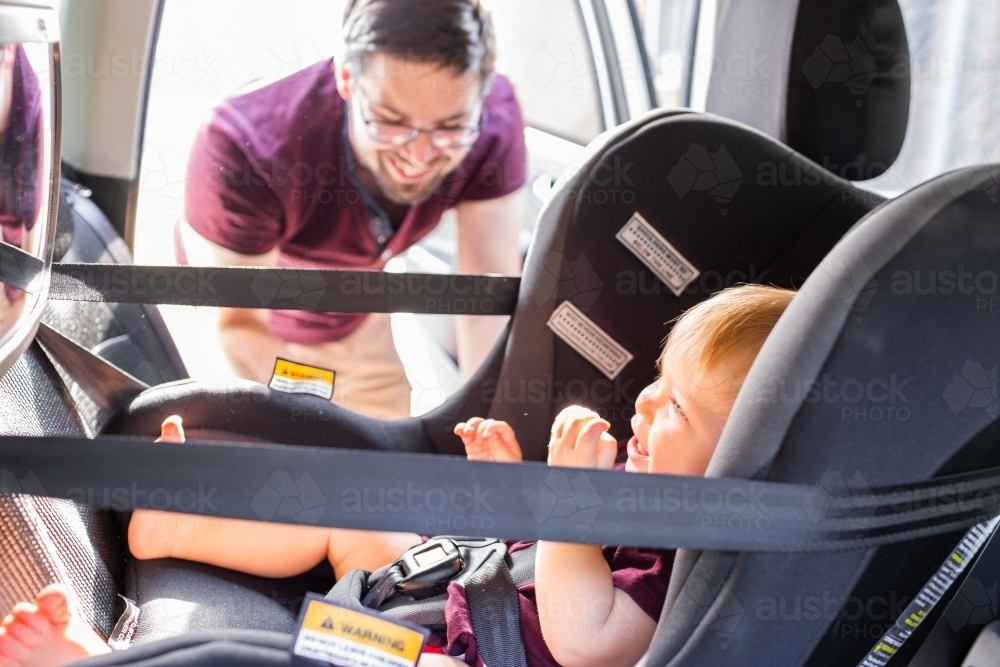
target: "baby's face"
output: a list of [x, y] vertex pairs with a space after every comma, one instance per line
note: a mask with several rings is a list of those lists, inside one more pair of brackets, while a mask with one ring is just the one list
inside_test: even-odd
[[681, 475], [702, 476], [705, 472], [731, 410], [744, 376], [735, 376], [732, 370], [723, 364], [700, 375], [694, 373], [690, 363], [667, 354], [662, 361], [663, 371], [659, 379], [641, 392], [636, 403], [636, 413], [631, 420], [634, 436], [628, 443], [628, 458], [626, 471]]

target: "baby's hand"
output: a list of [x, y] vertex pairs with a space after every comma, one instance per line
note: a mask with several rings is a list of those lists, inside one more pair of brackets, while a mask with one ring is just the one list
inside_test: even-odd
[[554, 421], [549, 447], [548, 465], [584, 468], [612, 469], [619, 450], [615, 439], [607, 432], [611, 425], [593, 411], [579, 406], [571, 406], [561, 411]]
[[182, 444], [186, 441], [181, 417], [177, 415], [172, 415], [162, 423], [160, 436], [155, 442]]
[[453, 431], [462, 439], [469, 460], [480, 461], [505, 462], [521, 462], [523, 459], [520, 447], [513, 430], [506, 422], [476, 417], [467, 422], [459, 423]]

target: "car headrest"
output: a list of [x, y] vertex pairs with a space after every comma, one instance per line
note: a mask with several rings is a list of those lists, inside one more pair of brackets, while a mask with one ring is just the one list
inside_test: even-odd
[[[823, 511], [823, 501], [872, 489], [1000, 465], [998, 438], [997, 365], [1000, 360], [1000, 307], [999, 166], [951, 172], [883, 205], [853, 228], [812, 273], [772, 332], [749, 371], [708, 469], [707, 476], [759, 478], [814, 486], [817, 512]], [[856, 627], [831, 627], [865, 621], [840, 615], [839, 608], [791, 623], [774, 623], [760, 610], [761, 600], [795, 599], [868, 600], [890, 595], [914, 595], [957, 542], [947, 535], [918, 543], [867, 550], [817, 554], [727, 554], [682, 550], [677, 556], [659, 633], [657, 665], [682, 648], [691, 658], [675, 664], [712, 664], [721, 647], [707, 639], [693, 602], [703, 591], [727, 591], [724, 604], [742, 609], [740, 617], [729, 619], [728, 650], [749, 651], [763, 664], [805, 664], [814, 651], [848, 651], [821, 664], [857, 664], [852, 652], [870, 649], [873, 641]], [[904, 564], [898, 560], [904, 552], [926, 554]], [[835, 634], [840, 643], [818, 645]]]
[[[593, 409], [606, 418], [616, 439], [630, 435], [630, 420], [639, 391], [656, 379], [656, 365], [669, 324], [680, 314], [725, 287], [748, 282], [797, 287], [849, 228], [883, 199], [829, 173], [773, 139], [749, 127], [708, 114], [658, 110], [597, 139], [589, 148], [585, 162], [563, 176], [542, 213], [523, 272], [520, 294], [499, 379], [489, 388], [491, 417], [507, 421], [515, 428], [527, 459], [543, 460], [553, 416], [571, 402]], [[563, 316], [571, 305], [634, 358], [608, 376], [547, 326], [558, 306]], [[622, 240], [622, 230], [639, 220], [651, 239], [657, 235], [672, 247], [671, 256], [701, 273], [675, 291]]]
[[857, 182], [881, 175], [897, 158], [906, 132], [910, 100], [910, 74], [908, 44], [901, 10], [896, 0], [768, 0], [732, 0], [726, 5], [719, 29], [705, 110], [746, 123], [772, 136], [840, 176]]

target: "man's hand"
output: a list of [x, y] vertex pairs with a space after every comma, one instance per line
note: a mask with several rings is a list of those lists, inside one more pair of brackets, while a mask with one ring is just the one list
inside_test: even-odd
[[507, 462], [521, 462], [523, 458], [520, 446], [516, 439], [513, 429], [506, 422], [476, 417], [466, 422], [459, 423], [453, 431], [462, 439], [469, 460], [478, 461]]
[[571, 406], [561, 411], [554, 421], [549, 447], [548, 464], [557, 466], [585, 468], [612, 469], [619, 449], [615, 440], [608, 432], [610, 424], [593, 411], [579, 406]]

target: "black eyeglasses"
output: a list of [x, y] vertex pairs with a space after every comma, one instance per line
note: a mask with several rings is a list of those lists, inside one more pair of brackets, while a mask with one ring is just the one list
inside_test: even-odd
[[360, 100], [361, 96], [357, 93], [355, 97], [359, 100], [358, 108], [361, 119], [365, 125], [369, 136], [377, 142], [400, 147], [408, 144], [416, 140], [420, 133], [426, 133], [432, 145], [437, 148], [444, 150], [467, 147], [473, 144], [477, 139], [485, 126], [487, 119], [486, 110], [482, 111], [477, 125], [471, 126], [425, 129], [399, 123], [370, 119], [366, 118]]

